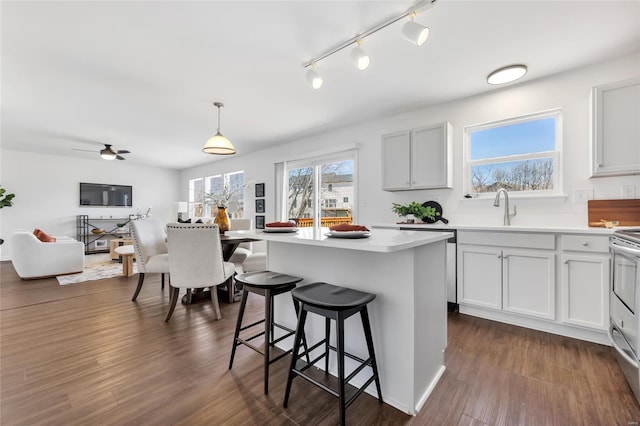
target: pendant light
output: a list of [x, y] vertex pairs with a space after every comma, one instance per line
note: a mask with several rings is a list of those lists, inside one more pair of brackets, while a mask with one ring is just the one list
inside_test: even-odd
[[320, 75], [319, 75], [315, 69], [316, 65], [315, 63], [314, 63], [310, 65], [310, 69], [307, 72], [306, 77], [309, 82], [312, 86], [312, 88], [317, 90], [318, 89], [323, 86], [323, 80]]
[[208, 139], [202, 151], [208, 154], [223, 155], [231, 155], [237, 153], [231, 142], [224, 136], [220, 132], [220, 108], [224, 106], [224, 104], [220, 102], [214, 102], [214, 106], [218, 107], [218, 125], [217, 132], [215, 135]]

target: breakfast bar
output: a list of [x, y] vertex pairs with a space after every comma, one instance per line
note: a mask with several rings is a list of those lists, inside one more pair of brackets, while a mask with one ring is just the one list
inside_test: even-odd
[[[383, 401], [408, 414], [415, 414], [424, 403], [444, 371], [444, 351], [447, 341], [446, 320], [446, 294], [445, 271], [446, 241], [453, 234], [445, 232], [430, 233], [384, 229], [375, 229], [365, 238], [337, 238], [329, 236], [328, 229], [299, 228], [295, 233], [270, 233], [259, 231], [227, 231], [231, 235], [242, 235], [267, 241], [268, 269], [302, 277], [301, 285], [319, 281], [377, 294], [370, 306], [371, 325], [381, 382]], [[358, 319], [354, 317], [346, 322], [348, 339], [345, 343], [345, 350], [357, 356], [366, 356], [367, 350], [364, 335]], [[275, 302], [274, 316], [277, 322], [295, 328], [296, 316], [289, 300], [284, 298]], [[320, 341], [324, 334], [324, 321], [320, 318], [310, 317], [307, 322], [306, 333], [310, 342]], [[368, 373], [362, 372], [353, 379], [354, 385], [361, 385], [366, 379]], [[337, 367], [333, 357], [329, 366], [330, 374], [336, 375]], [[370, 385], [366, 393], [376, 396], [375, 386]], [[354, 368], [347, 362], [347, 372]]]

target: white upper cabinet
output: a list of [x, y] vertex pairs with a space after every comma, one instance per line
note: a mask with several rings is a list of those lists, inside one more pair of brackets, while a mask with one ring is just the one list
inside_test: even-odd
[[382, 167], [383, 189], [391, 191], [417, 189], [451, 188], [452, 174], [451, 125], [447, 122], [443, 122], [432, 125], [384, 135], [382, 137]]
[[595, 87], [593, 91], [591, 172], [591, 177], [640, 174], [640, 78], [628, 80]]

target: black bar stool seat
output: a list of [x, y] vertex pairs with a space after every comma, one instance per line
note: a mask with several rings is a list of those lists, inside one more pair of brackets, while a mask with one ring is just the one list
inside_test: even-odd
[[[296, 331], [274, 322], [273, 317], [273, 298], [277, 295], [289, 292], [296, 287], [296, 283], [300, 282], [302, 278], [270, 271], [261, 271], [242, 274], [235, 277], [236, 282], [242, 285], [242, 295], [234, 337], [230, 360], [229, 369], [232, 368], [236, 350], [239, 345], [244, 345], [263, 355], [264, 359], [264, 393], [268, 394], [269, 365], [291, 353], [291, 349], [271, 359], [270, 348], [279, 342], [293, 335]], [[264, 296], [265, 306], [265, 318], [242, 327], [243, 317], [249, 292]], [[248, 337], [240, 337], [241, 332], [258, 325], [264, 323], [264, 330]], [[249, 342], [253, 340], [264, 335], [264, 351]], [[275, 326], [287, 332], [283, 335], [274, 340]], [[299, 303], [294, 301], [294, 305], [297, 315]], [[306, 349], [306, 340], [304, 345]]]
[[[356, 290], [325, 283], [319, 282], [296, 288], [291, 291], [294, 303], [301, 303], [296, 331], [294, 339], [293, 352], [286, 388], [283, 406], [287, 408], [291, 387], [294, 377], [299, 376], [316, 385], [339, 399], [340, 417], [341, 424], [344, 425], [346, 420], [346, 408], [375, 380], [379, 403], [383, 403], [377, 364], [375, 356], [368, 313], [367, 304], [375, 299], [376, 295]], [[357, 313], [360, 313], [369, 355], [369, 359], [364, 360], [344, 351], [344, 320]], [[325, 374], [328, 374], [329, 357], [330, 349], [337, 353], [338, 377], [338, 391], [331, 388], [305, 372], [317, 362], [324, 358], [325, 362]], [[306, 347], [306, 341], [304, 337], [304, 327], [308, 311], [325, 317], [325, 335], [324, 339], [310, 347]], [[372, 371], [371, 377], [352, 395], [346, 400], [345, 385], [366, 367], [370, 367]], [[345, 377], [345, 356], [360, 363], [355, 370]], [[330, 345], [330, 320], [336, 320], [336, 347]], [[322, 346], [324, 344], [324, 352], [310, 362], [309, 357], [310, 352]], [[304, 340], [305, 350], [299, 354], [300, 345]], [[301, 359], [306, 355], [306, 362]]]

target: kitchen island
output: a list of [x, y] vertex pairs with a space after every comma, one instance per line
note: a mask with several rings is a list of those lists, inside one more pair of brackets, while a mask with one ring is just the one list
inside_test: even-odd
[[[320, 281], [373, 293], [378, 296], [369, 305], [369, 309], [375, 350], [378, 361], [383, 398], [385, 402], [409, 414], [415, 414], [423, 404], [444, 371], [444, 352], [447, 337], [446, 324], [445, 243], [452, 234], [374, 229], [368, 238], [351, 239], [327, 237], [328, 229], [303, 228], [294, 233], [273, 233], [245, 231], [227, 231], [231, 235], [246, 235], [267, 241], [268, 270], [295, 275], [303, 278], [302, 285]], [[360, 357], [366, 357], [367, 351], [359, 316], [346, 321], [345, 341], [346, 351]], [[276, 322], [295, 328], [296, 318], [289, 294], [276, 297], [274, 314]], [[324, 336], [324, 323], [322, 318], [310, 314], [307, 320], [307, 338], [309, 342], [317, 342]], [[351, 382], [360, 386], [370, 374], [366, 369]], [[328, 370], [335, 375], [337, 364], [333, 353]], [[375, 388], [372, 384], [366, 391], [375, 396]], [[347, 360], [347, 372], [355, 367]], [[324, 367], [321, 361], [317, 367]], [[287, 340], [284, 345], [292, 345]], [[296, 392], [295, 383], [292, 392]]]

